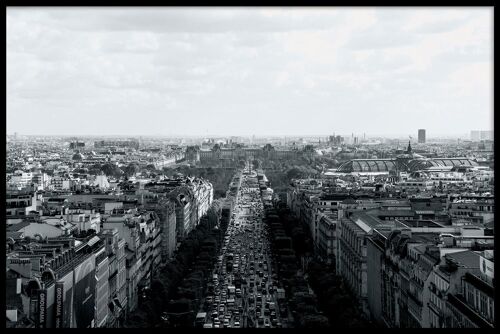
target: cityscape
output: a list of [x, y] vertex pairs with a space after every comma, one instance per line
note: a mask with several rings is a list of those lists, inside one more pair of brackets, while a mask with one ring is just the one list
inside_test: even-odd
[[6, 232], [6, 328], [290, 328], [495, 328], [494, 242], [494, 155], [492, 58], [493, 8], [278, 8], [69, 8], [7, 7]]

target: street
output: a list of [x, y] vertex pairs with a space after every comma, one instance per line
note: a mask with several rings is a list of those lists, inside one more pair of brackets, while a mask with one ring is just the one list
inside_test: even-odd
[[273, 272], [273, 263], [270, 248], [268, 231], [262, 220], [264, 212], [256, 172], [251, 170], [249, 162], [243, 171], [241, 185], [232, 215], [216, 265], [213, 270], [212, 281], [208, 284], [206, 297], [198, 314], [197, 321], [205, 328], [238, 328], [242, 327], [259, 328], [277, 328], [284, 327], [280, 314], [277, 292], [279, 285]]

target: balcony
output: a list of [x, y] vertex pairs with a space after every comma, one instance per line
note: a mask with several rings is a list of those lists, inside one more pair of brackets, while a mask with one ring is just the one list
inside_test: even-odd
[[413, 295], [409, 294], [408, 293], [407, 306], [409, 311], [416, 319], [420, 320], [423, 318], [421, 318], [423, 303], [416, 299]]

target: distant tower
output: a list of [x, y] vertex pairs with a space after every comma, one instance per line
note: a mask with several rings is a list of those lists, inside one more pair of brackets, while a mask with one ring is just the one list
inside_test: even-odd
[[418, 143], [425, 143], [426, 141], [426, 130], [424, 129], [419, 129], [418, 132]]
[[409, 141], [407, 149], [407, 152], [405, 153], [410, 154], [412, 153], [412, 149], [411, 144], [409, 139]]
[[17, 141], [17, 137], [18, 135], [16, 131], [14, 134], [14, 141]]

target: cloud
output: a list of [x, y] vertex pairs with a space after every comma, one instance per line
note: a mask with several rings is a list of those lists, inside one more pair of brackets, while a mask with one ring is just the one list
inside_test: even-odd
[[402, 27], [403, 31], [407, 32], [428, 33], [441, 33], [450, 31], [460, 27], [469, 16], [468, 11], [470, 9], [442, 9], [418, 9], [414, 10], [414, 13], [406, 23]]
[[[492, 11], [488, 9], [474, 10], [371, 8], [261, 8], [249, 9], [227, 8], [212, 9], [166, 8], [11, 8], [7, 9], [7, 105], [8, 131], [58, 133], [62, 131], [77, 133], [91, 123], [86, 132], [139, 134], [175, 131], [193, 134], [219, 131], [246, 134], [273, 133], [312, 133], [349, 132], [364, 128], [367, 133], [374, 125], [382, 132], [397, 128], [407, 132], [428, 119], [439, 119], [432, 123], [433, 131], [449, 132], [445, 118], [458, 120], [453, 129], [482, 128], [490, 122], [492, 88]], [[456, 111], [469, 116], [472, 110], [480, 116], [464, 122], [467, 116], [452, 117]]]

